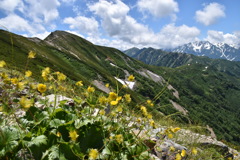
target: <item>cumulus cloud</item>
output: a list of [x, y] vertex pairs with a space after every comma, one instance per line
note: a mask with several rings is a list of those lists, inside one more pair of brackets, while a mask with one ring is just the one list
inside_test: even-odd
[[110, 36], [113, 37], [136, 44], [141, 43], [150, 43], [156, 40], [154, 36], [154, 34], [148, 27], [141, 24], [136, 21], [135, 19], [128, 15], [130, 8], [122, 2], [120, 0], [116, 0], [115, 3], [106, 1], [107, 0], [102, 0], [97, 3], [93, 4], [92, 4], [88, 6], [90, 10], [91, 11], [101, 18], [101, 25], [106, 33]]
[[224, 13], [225, 7], [223, 5], [219, 4], [214, 2], [215, 3], [210, 3], [210, 4], [205, 6], [203, 9], [204, 10], [200, 10], [196, 11], [196, 16], [195, 14], [196, 21], [205, 25], [206, 26], [208, 26], [214, 24], [221, 18], [225, 17], [225, 11]]
[[[118, 42], [125, 42], [123, 47], [117, 47], [120, 48], [124, 48], [131, 45], [147, 47], [164, 48], [176, 47], [176, 46], [187, 43], [194, 40], [197, 40], [197, 36], [199, 36], [200, 32], [196, 27], [189, 27], [185, 25], [180, 26], [176, 26], [172, 24], [167, 25], [161, 29], [159, 33], [155, 33], [150, 29], [146, 26], [142, 24], [137, 22], [134, 18], [128, 15], [130, 8], [119, 0], [114, 1], [116, 2], [109, 2], [105, 0], [102, 0], [94, 4], [88, 6], [91, 11], [101, 18], [101, 24], [105, 32], [107, 32], [109, 36], [118, 39], [118, 41], [115, 41], [115, 45], [122, 45]], [[172, 0], [167, 2], [173, 2]]]
[[200, 30], [199, 29], [195, 27], [190, 27], [185, 25], [177, 26], [173, 25], [175, 24], [169, 24], [165, 26], [164, 26], [158, 35], [161, 43], [159, 44], [163, 47], [161, 48], [168, 48], [177, 47], [177, 46], [185, 44], [193, 41], [197, 41], [199, 39], [197, 38], [200, 34]]
[[22, 0], [0, 0], [0, 9], [8, 13], [11, 12], [12, 12], [16, 9], [20, 10], [21, 12], [23, 9], [24, 4], [23, 4]]
[[20, 32], [27, 32], [32, 34], [37, 32], [38, 31], [43, 31], [44, 29], [44, 27], [42, 25], [38, 24], [39, 25], [33, 24], [31, 24], [26, 20], [17, 15], [13, 14], [8, 15], [7, 17], [3, 18], [0, 19], [0, 24], [5, 27], [9, 30], [11, 31], [12, 30]]
[[41, 39], [42, 40], [43, 40], [52, 32], [45, 31], [40, 33], [34, 34], [32, 34], [31, 37], [37, 37]]
[[153, 16], [158, 17], [172, 16], [175, 17], [175, 13], [179, 11], [178, 4], [178, 3], [173, 0], [139, 0], [137, 4], [137, 6], [139, 9], [139, 10], [143, 12], [146, 11], [153, 15]]
[[76, 0], [60, 0], [65, 3], [70, 4], [74, 3]]
[[50, 0], [52, 1], [46, 0], [25, 0], [26, 2], [24, 9], [24, 13], [27, 17], [31, 19], [35, 22], [40, 23], [44, 22], [45, 23], [49, 23], [54, 20], [58, 18], [59, 17], [59, 13], [57, 9], [58, 6], [60, 6], [60, 4], [58, 0]]
[[206, 39], [204, 40], [210, 41], [212, 43], [224, 43], [232, 45], [237, 48], [240, 47], [240, 32], [235, 32], [232, 34], [228, 33], [224, 34], [223, 32], [219, 31], [209, 30], [208, 33], [208, 35]]
[[70, 25], [70, 29], [73, 29], [78, 31], [79, 32], [87, 34], [93, 35], [98, 33], [98, 27], [99, 25], [97, 21], [93, 18], [89, 18], [82, 16], [78, 16], [74, 18], [72, 17], [68, 17], [63, 20], [63, 22]]

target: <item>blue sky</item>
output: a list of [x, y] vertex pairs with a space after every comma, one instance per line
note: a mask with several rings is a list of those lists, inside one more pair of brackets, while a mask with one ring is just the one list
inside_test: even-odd
[[239, 47], [240, 45], [240, 0], [149, 0], [0, 0], [0, 29], [6, 28], [10, 31], [14, 33], [29, 37], [38, 37], [43, 39], [52, 32], [56, 30], [64, 30], [78, 35], [90, 41], [95, 44], [113, 47], [123, 50], [133, 47], [139, 47], [170, 48], [179, 46], [189, 42], [201, 40], [207, 40], [213, 43], [227, 43]]

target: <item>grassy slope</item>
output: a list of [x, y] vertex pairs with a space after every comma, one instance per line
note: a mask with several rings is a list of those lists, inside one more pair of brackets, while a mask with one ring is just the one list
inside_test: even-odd
[[[52, 33], [45, 41], [41, 41], [37, 43], [26, 38], [12, 34], [13, 42], [13, 51], [12, 53], [9, 32], [1, 31], [0, 41], [1, 41], [0, 59], [5, 60], [10, 67], [16, 68], [21, 71], [23, 71], [25, 67], [27, 53], [31, 50], [37, 51], [37, 58], [29, 63], [29, 68], [35, 73], [41, 74], [39, 73], [44, 67], [48, 66], [56, 71], [61, 71], [73, 80], [82, 80], [86, 83], [90, 83], [95, 79], [101, 79], [105, 82], [115, 86], [116, 82], [113, 76], [124, 78], [125, 74], [123, 69], [125, 69], [135, 76], [137, 80], [137, 88], [134, 92], [130, 90], [125, 90], [126, 92], [131, 93], [134, 100], [139, 102], [146, 97], [152, 98], [160, 92], [164, 87], [156, 83], [155, 83], [149, 79], [142, 76], [135, 71], [142, 68], [146, 68], [164, 75], [166, 79], [171, 78], [171, 83], [180, 91], [180, 95], [184, 95], [178, 103], [182, 104], [184, 107], [195, 106], [192, 109], [188, 108], [187, 109], [192, 112], [191, 117], [195, 122], [207, 122], [212, 115], [205, 119], [200, 116], [194, 116], [197, 103], [192, 102], [192, 98], [190, 95], [196, 95], [187, 85], [185, 77], [181, 75], [187, 75], [191, 73], [187, 69], [184, 73], [177, 69], [176, 70], [168, 68], [151, 67], [128, 57], [118, 50], [112, 48], [97, 46], [81, 38], [68, 33], [59, 31]], [[177, 101], [167, 89], [161, 97], [161, 105], [169, 104], [169, 98]], [[176, 112], [172, 107], [168, 107], [167, 109], [161, 110], [169, 114]], [[210, 127], [217, 127], [218, 122], [214, 120], [214, 126]], [[201, 113], [202, 108], [198, 107], [197, 113]], [[119, 68], [112, 66], [110, 63], [116, 64]], [[202, 94], [196, 97], [201, 100]], [[231, 134], [226, 134], [223, 138], [225, 138]], [[221, 110], [222, 115], [225, 110]], [[232, 110], [229, 113], [230, 116], [232, 114]], [[234, 129], [234, 134], [238, 130]], [[50, 42], [55, 45], [49, 45]], [[193, 71], [196, 75], [198, 72]], [[189, 92], [189, 96], [185, 93]], [[228, 138], [228, 140], [232, 140], [232, 138]], [[230, 120], [235, 120], [234, 117]], [[229, 97], [230, 99], [235, 97]], [[233, 100], [236, 104], [238, 103]], [[235, 94], [237, 98], [237, 94]]]

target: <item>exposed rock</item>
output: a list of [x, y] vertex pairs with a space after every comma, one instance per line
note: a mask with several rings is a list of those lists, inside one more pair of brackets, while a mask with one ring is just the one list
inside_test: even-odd
[[179, 94], [177, 90], [171, 85], [169, 85], [166, 87], [170, 90], [173, 90], [173, 94], [178, 100], [179, 98]]
[[180, 105], [177, 103], [171, 100], [170, 101], [175, 109], [177, 109], [180, 113], [181, 111], [184, 115], [188, 115], [187, 114], [188, 111]]
[[106, 87], [103, 83], [103, 82], [96, 80], [95, 79], [92, 83], [99, 89], [106, 93], [109, 93], [110, 91], [110, 89]]

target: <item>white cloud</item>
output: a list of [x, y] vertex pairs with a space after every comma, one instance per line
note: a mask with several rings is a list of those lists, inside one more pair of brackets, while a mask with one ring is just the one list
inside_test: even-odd
[[211, 4], [207, 5], [202, 9], [204, 10], [200, 10], [196, 11], [196, 13], [195, 17], [197, 21], [198, 22], [199, 22], [205, 25], [206, 26], [208, 26], [214, 24], [221, 18], [225, 17], [225, 11], [224, 13], [225, 7], [223, 5], [219, 4], [214, 2], [215, 3], [209, 3]]
[[65, 3], [70, 4], [74, 3], [76, 0], [60, 0]]
[[42, 40], [44, 40], [51, 32], [46, 31], [44, 32], [31, 35], [31, 37], [37, 37], [41, 39]]
[[128, 15], [130, 8], [122, 2], [120, 0], [116, 0], [115, 3], [106, 1], [107, 0], [102, 0], [97, 3], [90, 5], [89, 4], [89, 9], [101, 18], [101, 24], [103, 28], [107, 33], [109, 36], [121, 39], [122, 40], [136, 44], [141, 43], [150, 43], [155, 40], [154, 39], [153, 33], [148, 27], [143, 25], [139, 23], [134, 19]]
[[200, 30], [199, 29], [195, 27], [190, 27], [185, 25], [177, 26], [173, 25], [175, 24], [169, 24], [164, 27], [163, 27], [158, 35], [160, 40], [160, 44], [162, 48], [168, 48], [177, 47], [177, 46], [185, 44], [193, 41], [197, 41], [199, 39], [197, 38], [200, 34]]
[[31, 33], [35, 33], [37, 29], [41, 30], [45, 30], [44, 29], [41, 25], [36, 25], [34, 26], [30, 25], [28, 21], [22, 18], [17, 15], [13, 14], [8, 15], [7, 17], [3, 18], [0, 19], [0, 24], [5, 27], [9, 30], [11, 31], [26, 32]]
[[228, 33], [224, 34], [223, 32], [219, 31], [209, 30], [208, 33], [208, 35], [206, 39], [204, 39], [212, 43], [226, 43], [232, 45], [234, 45], [236, 47], [240, 47], [240, 32], [235, 32], [232, 34]]
[[63, 22], [70, 25], [70, 29], [72, 29], [76, 30], [81, 33], [83, 33], [93, 35], [98, 33], [98, 26], [99, 26], [97, 21], [93, 18], [89, 18], [81, 16], [78, 16], [74, 18], [72, 17], [68, 17], [63, 20]]
[[60, 4], [58, 0], [50, 0], [52, 1], [46, 0], [25, 0], [27, 4], [25, 5], [25, 9], [24, 14], [29, 18], [33, 19], [34, 22], [40, 23], [42, 22], [49, 23], [54, 20], [58, 18], [59, 17], [59, 13], [57, 9], [58, 6], [60, 6]]
[[23, 8], [24, 4], [23, 4], [22, 0], [0, 0], [0, 9], [6, 11], [8, 14], [8, 12], [12, 12], [16, 9], [17, 9], [21, 11], [23, 10]]
[[176, 15], [174, 14], [179, 11], [178, 4], [178, 3], [173, 0], [139, 0], [137, 4], [137, 6], [139, 9], [139, 10], [143, 12], [146, 11], [152, 14], [153, 16], [158, 17], [172, 16], [175, 20]]
[[[146, 47], [165, 48], [169, 48], [184, 44], [189, 42], [198, 40], [197, 37], [200, 33], [199, 29], [195, 27], [189, 27], [185, 25], [180, 26], [176, 26], [173, 24], [169, 24], [162, 28], [159, 33], [155, 33], [150, 29], [146, 26], [142, 24], [137, 22], [134, 18], [128, 15], [130, 8], [121, 1], [117, 0], [113, 2], [109, 2], [105, 0], [101, 0], [94, 4], [88, 5], [90, 11], [94, 12], [94, 14], [100, 17], [101, 25], [103, 29], [110, 37], [115, 39], [115, 41], [107, 42], [106, 45], [110, 45], [116, 47], [120, 49], [126, 49], [126, 47], [134, 46], [139, 47]], [[102, 41], [100, 40], [97, 42], [105, 44], [106, 40]]]

